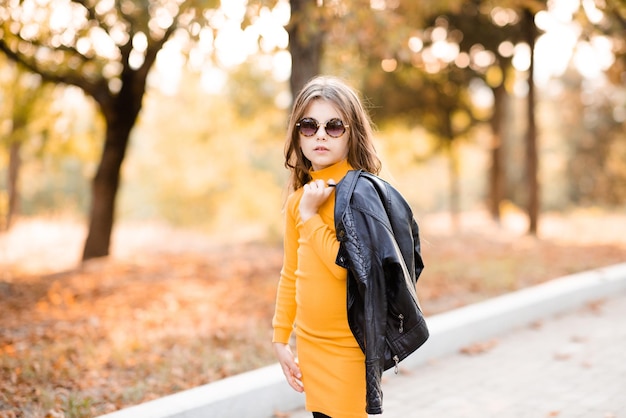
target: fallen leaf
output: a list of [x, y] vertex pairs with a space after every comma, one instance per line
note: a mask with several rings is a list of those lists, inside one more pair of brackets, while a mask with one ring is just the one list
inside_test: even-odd
[[498, 342], [496, 339], [493, 339], [488, 341], [484, 342], [475, 343], [465, 347], [461, 348], [460, 351], [462, 354], [471, 355], [476, 355], [485, 353], [497, 346]]

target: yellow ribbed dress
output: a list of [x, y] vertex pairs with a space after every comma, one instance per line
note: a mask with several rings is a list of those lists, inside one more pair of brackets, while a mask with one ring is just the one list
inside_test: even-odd
[[[334, 192], [322, 206], [317, 214], [305, 222], [301, 220], [298, 207], [304, 189], [300, 188], [287, 199], [283, 266], [277, 292], [276, 307], [273, 323], [273, 342], [287, 343], [295, 324], [297, 354], [303, 378], [307, 410], [323, 413], [333, 418], [364, 418], [366, 389], [364, 355], [350, 330], [347, 319], [346, 294], [347, 270], [334, 264], [340, 246], [335, 234], [334, 217]], [[325, 169], [311, 172], [313, 179], [334, 180], [338, 183], [351, 168], [345, 160]]]

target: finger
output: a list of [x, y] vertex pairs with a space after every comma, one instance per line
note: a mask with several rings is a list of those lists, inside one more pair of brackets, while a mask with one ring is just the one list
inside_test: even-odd
[[296, 366], [297, 374], [293, 373], [291, 367], [288, 365], [283, 365], [283, 372], [286, 378], [288, 384], [295, 390], [299, 392], [303, 392], [304, 388], [303, 389], [303, 384], [301, 379], [301, 375], [298, 368]]
[[290, 355], [283, 359], [281, 362], [283, 372], [287, 378], [294, 376], [301, 379], [301, 372], [298, 364], [294, 357], [289, 353]]
[[335, 183], [334, 179], [329, 179], [327, 182], [327, 186], [330, 187], [336, 187], [336, 181]]
[[286, 377], [294, 376], [296, 378], [301, 379], [302, 376], [301, 371], [297, 362], [292, 355], [284, 360], [283, 367], [283, 371]]
[[298, 392], [302, 392], [304, 391], [304, 387], [301, 379], [296, 377], [292, 375], [288, 378], [288, 382], [292, 388]]
[[324, 180], [314, 180], [309, 183], [310, 187], [310, 189], [314, 191], [319, 190], [323, 190], [326, 186]]
[[302, 378], [302, 374], [300, 369], [299, 366], [295, 360], [290, 366], [291, 372], [297, 379], [301, 379]]
[[294, 378], [294, 381], [292, 387], [298, 392], [302, 392], [304, 391], [304, 387], [302, 381], [298, 379]]

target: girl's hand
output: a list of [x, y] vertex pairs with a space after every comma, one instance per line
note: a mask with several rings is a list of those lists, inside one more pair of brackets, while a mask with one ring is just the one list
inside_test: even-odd
[[[322, 180], [316, 180], [304, 185], [304, 192], [299, 205], [300, 215], [303, 222], [304, 222], [314, 216], [318, 211], [321, 205], [326, 201], [333, 191], [334, 187], [325, 185], [327, 184]], [[329, 180], [328, 184], [334, 184], [334, 180]]]
[[304, 389], [302, 382], [302, 374], [289, 345], [280, 343], [273, 343], [274, 351], [289, 385], [296, 391], [302, 393]]

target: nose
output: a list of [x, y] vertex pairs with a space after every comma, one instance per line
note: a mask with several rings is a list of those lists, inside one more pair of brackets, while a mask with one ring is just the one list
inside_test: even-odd
[[321, 126], [320, 127], [316, 133], [316, 136], [318, 141], [320, 140], [327, 141], [327, 136], [326, 132], [325, 127]]

